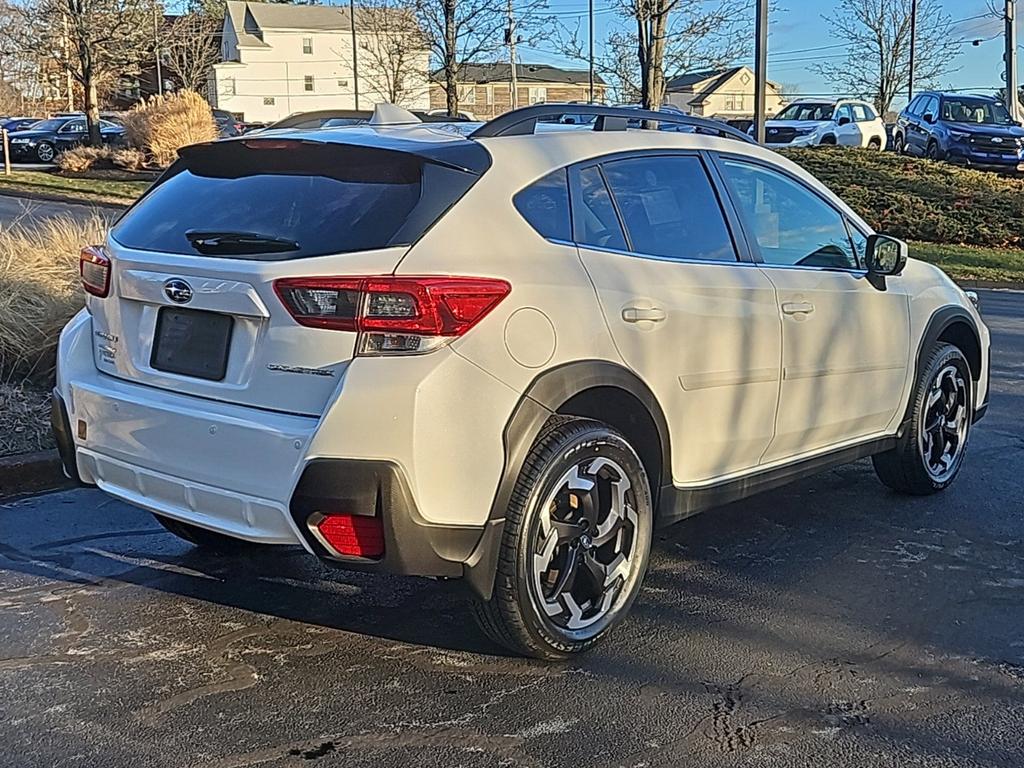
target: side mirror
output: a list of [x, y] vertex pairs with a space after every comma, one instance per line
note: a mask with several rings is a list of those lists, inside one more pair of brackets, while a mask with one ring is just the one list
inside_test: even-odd
[[838, 126], [844, 126], [851, 123], [851, 119], [847, 116], [843, 116], [838, 119]]
[[896, 238], [881, 234], [873, 234], [868, 237], [866, 252], [866, 264], [869, 274], [879, 276], [890, 276], [899, 275], [905, 267], [908, 257], [908, 247], [905, 242]]
[[935, 118], [934, 114], [930, 113], [926, 113], [923, 118], [926, 123], [933, 124], [935, 123]]

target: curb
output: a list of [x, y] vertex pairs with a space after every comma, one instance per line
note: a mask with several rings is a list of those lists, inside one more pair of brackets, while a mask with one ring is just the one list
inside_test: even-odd
[[57, 193], [51, 193], [6, 189], [0, 184], [0, 196], [13, 197], [36, 202], [55, 202], [90, 207], [108, 208], [115, 210], [123, 210], [130, 206], [131, 202], [119, 203], [107, 201], [96, 200]]
[[1004, 281], [978, 280], [956, 280], [955, 282], [963, 289], [1002, 290], [1024, 291], [1024, 283], [1020, 282]]
[[0, 458], [0, 499], [6, 499], [72, 487], [72, 481], [65, 477], [57, 449], [43, 451]]

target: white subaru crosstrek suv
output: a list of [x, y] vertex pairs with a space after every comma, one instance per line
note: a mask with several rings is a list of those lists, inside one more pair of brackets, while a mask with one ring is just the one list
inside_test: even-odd
[[791, 103], [777, 115], [766, 122], [766, 143], [775, 146], [804, 147], [808, 146], [829, 145], [856, 147], [881, 151], [888, 146], [888, 136], [884, 124], [871, 104], [863, 101], [851, 99], [833, 100], [811, 99], [800, 99]]
[[[105, 243], [82, 250], [81, 269], [88, 304], [62, 332], [54, 403], [55, 429], [68, 475], [154, 513], [168, 530], [198, 545], [294, 545], [345, 568], [464, 580], [476, 598], [481, 625], [495, 640], [521, 653], [556, 659], [588, 648], [623, 618], [640, 590], [655, 527], [831, 466], [870, 456], [882, 482], [902, 492], [926, 495], [948, 487], [962, 466], [972, 424], [988, 401], [989, 333], [968, 296], [935, 267], [907, 258], [905, 244], [878, 234], [810, 174], [725, 125], [688, 117], [584, 105], [537, 105], [499, 116], [467, 137], [440, 125], [394, 125], [378, 116], [369, 126], [269, 133], [184, 148], [176, 164], [113, 226]], [[533, 129], [565, 111], [597, 117], [585, 130], [545, 132]], [[638, 116], [675, 130], [634, 129]]]

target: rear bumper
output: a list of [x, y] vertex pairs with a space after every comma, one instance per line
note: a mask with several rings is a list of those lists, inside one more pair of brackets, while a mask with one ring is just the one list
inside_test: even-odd
[[[129, 503], [163, 516], [237, 538], [268, 544], [298, 545], [324, 560], [350, 569], [445, 578], [466, 578], [477, 591], [488, 589], [501, 526], [488, 519], [493, 492], [475, 494], [480, 513], [475, 520], [450, 505], [432, 504], [450, 517], [423, 515], [423, 504], [433, 502], [432, 486], [449, 467], [451, 457], [437, 449], [443, 438], [412, 428], [422, 407], [411, 402], [407, 413], [396, 393], [365, 381], [320, 419], [271, 412], [185, 395], [116, 378], [96, 370], [92, 356], [92, 324], [85, 313], [75, 318], [62, 335], [58, 359], [58, 385], [53, 396], [54, 431], [67, 474]], [[380, 517], [385, 537], [384, 555], [376, 559], [345, 557], [325, 546], [310, 527], [310, 517], [333, 512]], [[462, 427], [475, 430], [478, 424], [434, 418], [429, 422], [443, 426], [448, 438], [464, 443], [466, 451], [482, 452], [480, 447], [460, 436]], [[426, 438], [427, 459], [405, 448], [394, 436]], [[365, 399], [381, 391], [391, 412]], [[325, 429], [339, 450], [324, 450]], [[417, 481], [407, 468], [419, 466], [426, 480]], [[430, 377], [411, 391], [430, 393]], [[450, 392], [450, 380], [443, 375], [437, 385]], [[452, 355], [453, 365], [469, 365]]]

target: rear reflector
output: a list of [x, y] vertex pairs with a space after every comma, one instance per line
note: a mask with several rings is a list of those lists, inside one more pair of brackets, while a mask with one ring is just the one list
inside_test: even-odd
[[372, 558], [381, 556], [384, 551], [384, 543], [382, 523], [379, 517], [342, 514], [330, 514], [325, 516], [315, 525], [323, 540], [340, 555]]
[[90, 294], [102, 298], [109, 294], [111, 263], [102, 246], [88, 246], [80, 250], [80, 272], [83, 288]]
[[423, 353], [442, 345], [446, 340], [463, 335], [504, 299], [511, 290], [510, 284], [503, 280], [472, 277], [382, 277], [288, 278], [274, 282], [275, 291], [290, 314], [300, 325], [337, 330], [356, 331], [360, 333], [359, 353], [367, 355], [382, 354]]

